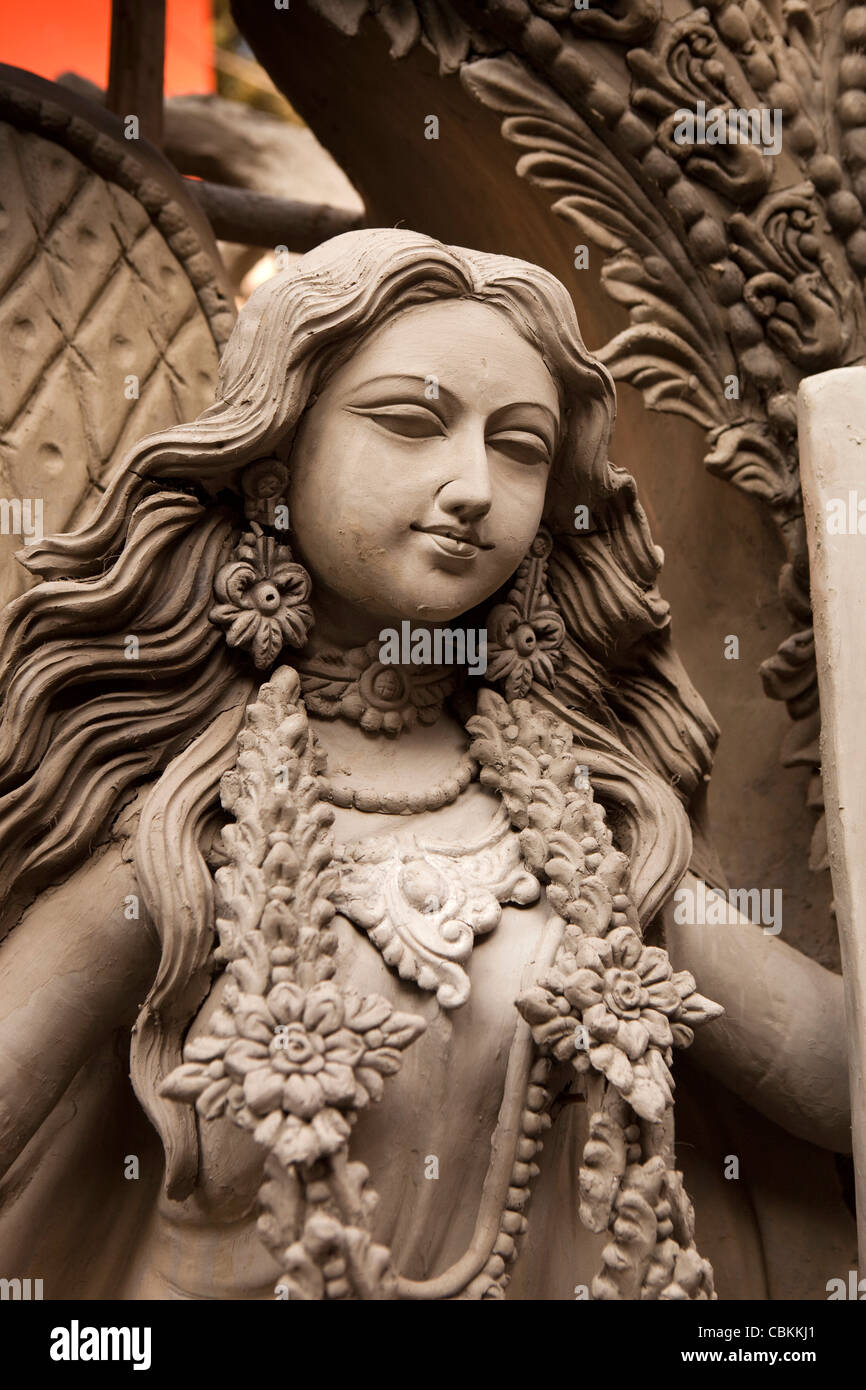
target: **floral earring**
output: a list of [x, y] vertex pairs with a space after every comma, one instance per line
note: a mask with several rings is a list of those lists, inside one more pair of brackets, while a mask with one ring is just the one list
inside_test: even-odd
[[214, 594], [217, 602], [208, 614], [211, 621], [225, 631], [228, 646], [248, 649], [258, 670], [271, 666], [286, 645], [302, 649], [315, 619], [308, 602], [312, 586], [308, 570], [294, 561], [291, 548], [263, 530], [263, 526], [288, 530], [288, 507], [287, 503], [288, 469], [277, 459], [263, 459], [244, 470], [241, 480], [250, 530], [241, 535], [227, 562], [219, 568], [214, 580]]
[[488, 662], [486, 678], [489, 682], [504, 680], [505, 697], [509, 700], [524, 697], [535, 681], [551, 689], [555, 683], [555, 669], [561, 658], [561, 648], [565, 635], [565, 625], [546, 587], [547, 558], [552, 550], [552, 538], [545, 528], [540, 528], [516, 574], [514, 584], [504, 603], [493, 608], [488, 616]]

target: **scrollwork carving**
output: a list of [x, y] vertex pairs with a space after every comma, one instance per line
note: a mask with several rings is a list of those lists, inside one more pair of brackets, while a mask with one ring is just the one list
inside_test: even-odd
[[[843, 361], [854, 332], [849, 316], [853, 290], [836, 272], [831, 257], [823, 247], [819, 233], [819, 212], [813, 196], [814, 188], [809, 183], [771, 195], [762, 201], [749, 217], [737, 212], [728, 222], [733, 256], [746, 277], [742, 293], [743, 302], [763, 326], [768, 339], [783, 357], [806, 373], [819, 371]], [[760, 367], [754, 372], [762, 386], [762, 374]], [[771, 388], [776, 381], [766, 379], [766, 385]]]
[[[659, 0], [618, 0], [578, 11], [562, 0], [403, 1], [370, 7], [392, 39], [392, 56], [406, 56], [419, 41], [436, 51], [442, 72], [456, 72], [471, 96], [500, 115], [503, 139], [516, 146], [516, 172], [551, 194], [553, 210], [604, 250], [603, 286], [628, 312], [632, 323], [599, 353], [617, 378], [638, 387], [650, 408], [686, 415], [710, 433], [706, 467], [770, 507], [788, 551], [781, 593], [799, 625], [807, 589], [807, 563], [799, 497], [794, 399], [801, 376], [859, 360], [866, 348], [864, 203], [866, 199], [866, 58], [866, 6], [841, 3], [817, 15], [804, 3], [785, 4], [778, 19], [764, 6], [739, 0], [716, 0], [671, 18]], [[699, 99], [712, 108], [767, 112], [780, 121], [782, 146], [771, 156], [750, 143], [687, 144], [673, 138], [677, 110], [694, 108]], [[316, 0], [314, 5], [348, 33], [369, 9], [364, 1]], [[765, 689], [782, 699], [789, 658], [782, 653], [763, 664]], [[843, 52], [838, 64], [826, 39], [841, 13]], [[604, 65], [583, 44], [606, 45]], [[724, 384], [736, 379], [737, 390], [726, 395]], [[795, 718], [800, 701], [787, 700]]]

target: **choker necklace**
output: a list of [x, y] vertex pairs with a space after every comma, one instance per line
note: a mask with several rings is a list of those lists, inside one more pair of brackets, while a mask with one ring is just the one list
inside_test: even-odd
[[371, 788], [355, 788], [324, 782], [320, 792], [321, 799], [343, 809], [353, 808], [363, 812], [405, 815], [436, 810], [455, 802], [477, 774], [478, 764], [467, 752], [450, 776], [432, 788], [419, 792], [379, 792]]
[[451, 667], [386, 664], [379, 659], [380, 644], [374, 639], [366, 645], [348, 650], [330, 649], [296, 663], [307, 711], [323, 718], [343, 718], [357, 723], [368, 732], [383, 732], [392, 738], [417, 724], [431, 725], [441, 714], [445, 699], [457, 688], [457, 675]]

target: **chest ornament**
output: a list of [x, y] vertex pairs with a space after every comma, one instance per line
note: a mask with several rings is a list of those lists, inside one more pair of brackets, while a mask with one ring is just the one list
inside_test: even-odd
[[500, 803], [490, 827], [476, 843], [466, 845], [398, 835], [367, 837], [336, 849], [335, 860], [339, 869], [339, 886], [331, 896], [334, 907], [368, 935], [385, 960], [405, 980], [414, 980], [421, 989], [435, 992], [439, 1006], [449, 1009], [463, 1005], [469, 996], [470, 982], [465, 968], [477, 938], [494, 930], [501, 918], [502, 903], [525, 905], [537, 901], [541, 891], [537, 878], [525, 869], [518, 840]]

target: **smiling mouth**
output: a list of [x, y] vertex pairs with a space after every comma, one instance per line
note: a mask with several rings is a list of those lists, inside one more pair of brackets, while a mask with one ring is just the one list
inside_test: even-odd
[[480, 550], [493, 550], [493, 545], [481, 541], [473, 531], [463, 532], [456, 528], [443, 526], [439, 527], [424, 527], [413, 525], [411, 529], [430, 536], [436, 545], [447, 555], [457, 558], [467, 559], [474, 558]]

